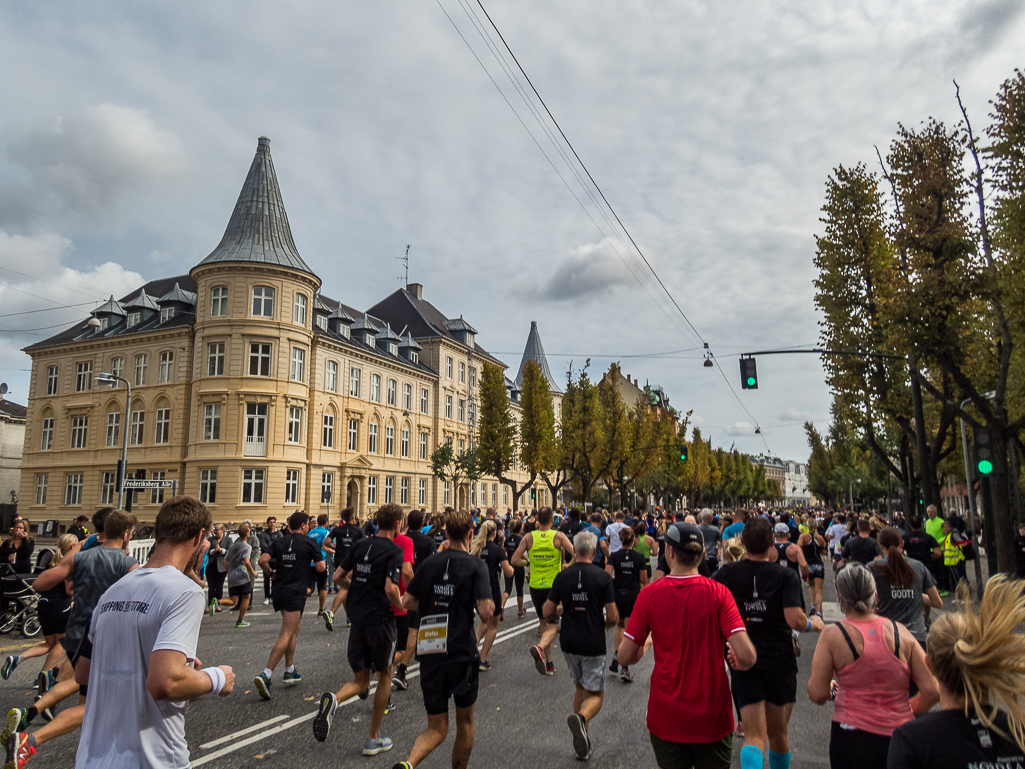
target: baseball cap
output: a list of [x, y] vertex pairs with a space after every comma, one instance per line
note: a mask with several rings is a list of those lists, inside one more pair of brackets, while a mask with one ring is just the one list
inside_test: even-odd
[[677, 522], [666, 528], [665, 538], [675, 546], [681, 546], [690, 543], [704, 544], [702, 534], [696, 525]]
[[787, 535], [789, 534], [789, 526], [785, 523], [777, 523], [774, 528], [774, 531], [776, 534]]

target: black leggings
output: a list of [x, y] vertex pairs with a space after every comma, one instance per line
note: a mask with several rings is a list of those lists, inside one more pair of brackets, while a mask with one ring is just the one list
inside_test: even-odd
[[209, 590], [209, 597], [218, 599], [219, 600], [223, 598], [223, 588], [227, 573], [218, 571], [215, 564], [208, 564], [207, 575], [207, 579]]
[[272, 598], [272, 580], [273, 574], [264, 574], [263, 576], [264, 594], [265, 598]]
[[831, 769], [887, 769], [887, 755], [891, 737], [874, 734], [857, 729], [842, 728], [839, 723], [834, 721], [831, 725], [829, 756]]
[[525, 575], [525, 567], [514, 567], [514, 572], [513, 577], [505, 577], [505, 593], [511, 596], [513, 592], [512, 588], [515, 584], [515, 593], [518, 597], [523, 595]]

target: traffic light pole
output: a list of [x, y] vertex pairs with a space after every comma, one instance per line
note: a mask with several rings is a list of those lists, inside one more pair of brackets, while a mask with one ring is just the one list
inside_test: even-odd
[[[977, 525], [978, 516], [976, 509], [972, 468], [970, 464], [967, 444], [965, 423], [963, 419], [959, 419], [960, 423], [961, 436], [969, 506], [969, 524], [972, 534], [973, 544]], [[981, 567], [981, 560], [977, 555], [974, 561], [974, 570], [976, 593], [976, 599], [982, 596], [983, 585]], [[971, 399], [966, 399], [961, 405], [962, 410]], [[994, 549], [987, 546], [987, 555]], [[987, 545], [989, 545], [988, 532], [987, 533]]]

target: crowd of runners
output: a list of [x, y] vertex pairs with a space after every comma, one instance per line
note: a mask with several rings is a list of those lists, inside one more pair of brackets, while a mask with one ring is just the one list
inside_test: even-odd
[[[737, 740], [741, 769], [786, 769], [791, 763], [789, 724], [797, 697], [801, 634], [821, 633], [809, 664], [808, 699], [833, 706], [829, 753], [831, 767], [962, 769], [1025, 766], [1025, 637], [1014, 632], [1025, 619], [1023, 583], [998, 575], [989, 581], [980, 604], [973, 604], [966, 589], [964, 564], [978, 546], [956, 515], [945, 519], [932, 507], [924, 519], [785, 510], [686, 511], [662, 513], [561, 510], [408, 512], [390, 503], [362, 522], [347, 508], [337, 521], [296, 512], [281, 522], [214, 524], [205, 505], [188, 496], [165, 502], [156, 519], [154, 547], [142, 565], [126, 553], [137, 521], [131, 513], [106, 507], [62, 537], [34, 580], [43, 642], [3, 662], [0, 677], [11, 680], [28, 660], [42, 658], [34, 706], [10, 708], [1, 738], [6, 751], [5, 769], [22, 769], [48, 741], [79, 730], [77, 768], [189, 767], [184, 703], [204, 695], [232, 695], [236, 678], [231, 666], [202, 664], [195, 656], [204, 616], [238, 612], [233, 626], [241, 633], [257, 632], [245, 618], [258, 592], [280, 617], [279, 632], [250, 696], [271, 700], [277, 686], [303, 682], [294, 660], [304, 612], [315, 599], [323, 632], [345, 632], [349, 674], [321, 698], [309, 737], [326, 743], [339, 705], [353, 698], [370, 700], [372, 712], [361, 753], [372, 757], [395, 747], [381, 729], [395, 693], [409, 689], [407, 671], [416, 657], [427, 723], [394, 769], [415, 768], [447, 739], [454, 700], [453, 768], [468, 766], [474, 742], [474, 714], [482, 676], [493, 669], [489, 656], [505, 611], [524, 617], [526, 595], [537, 614], [537, 639], [523, 649], [541, 676], [567, 675], [567, 750], [587, 761], [600, 737], [589, 728], [603, 706], [607, 679], [633, 684], [632, 667], [652, 652], [646, 723], [655, 760], [661, 769], [729, 767]], [[29, 572], [32, 544], [20, 520], [0, 548], [0, 561]], [[824, 623], [826, 568], [832, 571], [839, 622]], [[1015, 545], [1025, 572], [1025, 525]]]

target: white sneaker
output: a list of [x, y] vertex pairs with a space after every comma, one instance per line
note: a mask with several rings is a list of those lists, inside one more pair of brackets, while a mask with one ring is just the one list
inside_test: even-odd
[[268, 605], [271, 603], [271, 599], [269, 598], [265, 598], [263, 601], [263, 605]]

